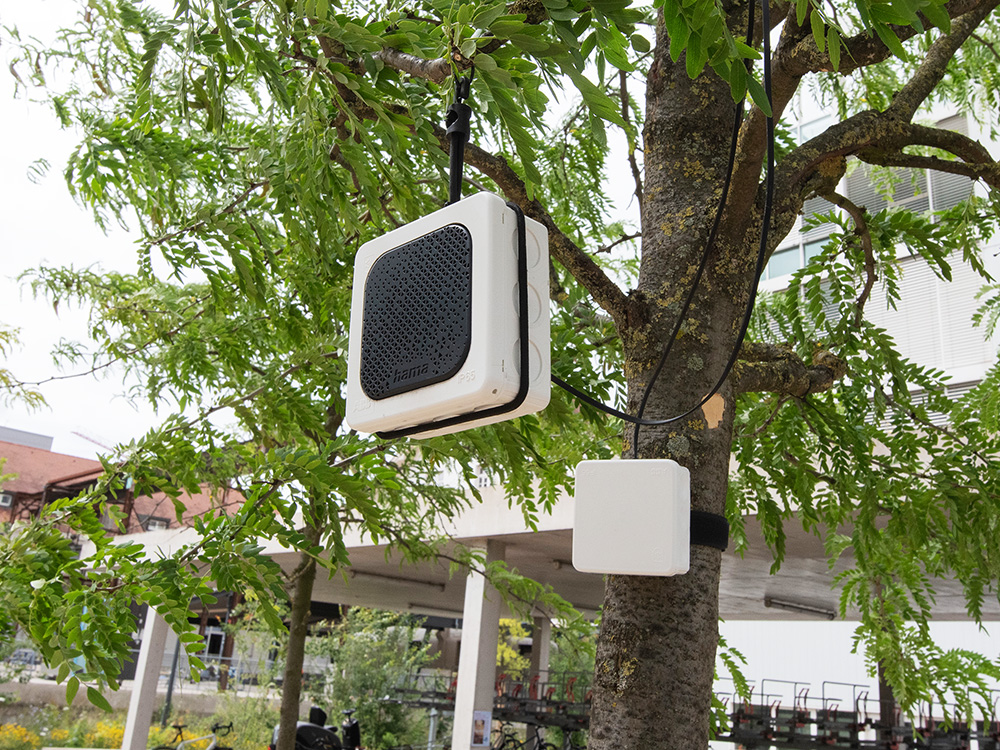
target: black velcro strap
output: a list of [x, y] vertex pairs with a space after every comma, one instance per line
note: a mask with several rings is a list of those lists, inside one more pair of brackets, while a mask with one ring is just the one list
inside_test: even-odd
[[729, 524], [725, 517], [702, 511], [692, 510], [690, 516], [690, 545], [708, 546], [724, 551], [728, 548]]

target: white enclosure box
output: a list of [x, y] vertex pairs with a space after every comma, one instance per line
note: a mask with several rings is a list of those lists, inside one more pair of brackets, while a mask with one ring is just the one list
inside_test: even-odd
[[690, 472], [671, 459], [623, 460], [583, 461], [576, 467], [575, 488], [575, 511], [573, 535], [573, 566], [581, 572], [610, 574], [668, 576], [687, 573], [690, 563]]
[[[525, 285], [519, 284], [519, 213], [494, 194], [478, 193], [364, 244], [356, 256], [349, 345], [346, 421], [354, 429], [390, 437], [403, 433], [427, 438], [536, 412], [548, 405], [550, 390], [548, 283], [548, 238], [545, 226], [524, 217]], [[527, 378], [521, 379], [521, 325], [527, 330]], [[526, 303], [526, 320], [521, 322], [520, 305]]]

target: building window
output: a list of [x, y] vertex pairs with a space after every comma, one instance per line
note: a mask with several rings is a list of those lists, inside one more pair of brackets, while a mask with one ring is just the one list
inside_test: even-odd
[[169, 528], [169, 519], [162, 517], [158, 517], [150, 515], [140, 515], [138, 517], [141, 528], [145, 531], [151, 531], [164, 530]]
[[[800, 217], [797, 231], [791, 233], [784, 244], [773, 253], [766, 267], [762, 279], [773, 279], [790, 274], [807, 264], [813, 258], [822, 252], [823, 247], [834, 227], [831, 223], [827, 222], [806, 228], [804, 218]], [[827, 214], [836, 209], [834, 205], [822, 198], [812, 198], [805, 202], [802, 213], [804, 217], [811, 217], [820, 214]]]

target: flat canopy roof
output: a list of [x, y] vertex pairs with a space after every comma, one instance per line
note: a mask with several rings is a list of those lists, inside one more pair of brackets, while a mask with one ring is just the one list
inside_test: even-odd
[[[787, 524], [785, 560], [779, 572], [771, 574], [772, 557], [754, 517], [746, 518], [746, 533], [749, 545], [742, 558], [731, 549], [724, 553], [720, 592], [720, 615], [727, 620], [809, 620], [838, 618], [839, 592], [833, 588], [835, 576], [850, 566], [852, 559], [849, 550], [833, 568], [829, 568], [822, 540], [793, 523]], [[504, 542], [506, 565], [539, 582], [548, 585], [583, 612], [592, 613], [604, 602], [604, 576], [578, 572], [572, 566], [573, 497], [565, 497], [556, 504], [551, 515], [540, 515], [537, 531], [528, 531], [520, 509], [510, 506], [500, 489], [487, 488], [482, 491], [482, 502], [473, 506], [443, 531], [455, 542], [473, 546], [492, 539]], [[328, 578], [320, 575], [314, 587], [314, 601], [373, 607], [460, 618], [464, 607], [465, 575], [450, 575], [448, 561], [405, 562], [398, 553], [387, 554], [387, 547], [350, 534], [345, 540], [352, 564]], [[933, 617], [943, 621], [968, 621], [961, 584], [952, 580], [937, 580]], [[195, 530], [187, 528], [142, 533], [122, 538], [145, 544], [149, 556], [196, 542]], [[289, 573], [299, 563], [299, 554], [274, 544], [264, 547], [267, 553]], [[984, 619], [1000, 621], [1000, 606], [994, 598], [984, 604]], [[856, 619], [858, 613], [848, 613], [847, 619]]]
[[[724, 553], [720, 590], [720, 615], [727, 620], [823, 620], [838, 612], [839, 591], [833, 588], [835, 576], [853, 563], [849, 550], [831, 570], [822, 540], [792, 522], [787, 525], [785, 561], [777, 574], [770, 573], [773, 560], [754, 517], [745, 519], [749, 545], [742, 558], [731, 549]], [[520, 510], [508, 508], [506, 498], [496, 489], [483, 490], [483, 502], [456, 520], [449, 536], [464, 545], [495, 539], [506, 543], [505, 559], [509, 567], [552, 588], [582, 611], [592, 613], [603, 603], [604, 583], [602, 575], [577, 572], [571, 564], [573, 497], [562, 498], [550, 516], [540, 516], [538, 532], [526, 531]], [[315, 583], [314, 600], [462, 617], [465, 585], [464, 575], [450, 576], [447, 562], [406, 563], [399, 555], [386, 556], [387, 548], [349, 539], [351, 566], [328, 580], [321, 576]], [[933, 611], [935, 620], [968, 620], [960, 583], [939, 579]], [[298, 563], [298, 554], [275, 550], [272, 556], [288, 571]], [[994, 598], [984, 606], [985, 619], [1000, 620], [1000, 606]], [[848, 619], [855, 619], [858, 613], [849, 613]]]

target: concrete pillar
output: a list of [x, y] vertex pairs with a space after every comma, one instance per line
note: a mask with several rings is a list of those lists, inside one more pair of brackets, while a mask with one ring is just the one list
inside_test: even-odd
[[136, 671], [123, 738], [122, 750], [146, 750], [151, 722], [157, 695], [157, 689], [169, 628], [165, 620], [151, 608], [147, 608], [146, 620], [136, 666]]
[[[500, 594], [478, 573], [472, 573], [467, 577], [464, 608], [461, 646], [456, 694], [451, 750], [469, 750], [474, 747], [489, 747], [491, 721], [487, 720], [482, 728], [485, 734], [484, 743], [473, 745], [474, 713], [481, 712], [492, 714], [496, 672], [496, 659], [501, 603]], [[504, 559], [504, 543], [489, 539], [484, 548], [489, 561]]]
[[[543, 696], [546, 690], [547, 684], [551, 682], [548, 674], [551, 640], [551, 621], [546, 617], [534, 617], [533, 621], [532, 636], [532, 644], [530, 656], [529, 679], [535, 674], [539, 674], [539, 697]], [[530, 724], [527, 729], [527, 739], [530, 746], [537, 732], [537, 728]]]
[[551, 641], [551, 621], [546, 617], [534, 617], [533, 621], [532, 638], [532, 647], [530, 657], [530, 672], [542, 674], [541, 681], [546, 683], [549, 664]]

